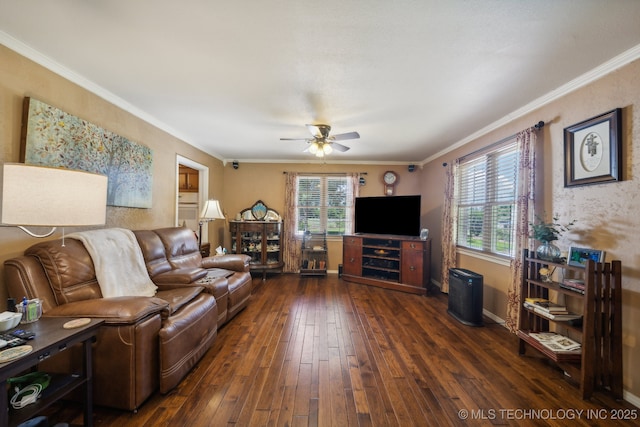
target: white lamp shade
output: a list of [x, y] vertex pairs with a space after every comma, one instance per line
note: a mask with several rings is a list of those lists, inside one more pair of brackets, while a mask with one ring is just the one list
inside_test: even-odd
[[0, 223], [7, 225], [32, 226], [85, 226], [106, 224], [107, 176], [81, 171], [29, 165], [16, 163], [4, 163], [2, 174], [2, 197]]
[[200, 216], [202, 220], [206, 220], [225, 219], [224, 215], [221, 208], [218, 200], [206, 200], [204, 207]]

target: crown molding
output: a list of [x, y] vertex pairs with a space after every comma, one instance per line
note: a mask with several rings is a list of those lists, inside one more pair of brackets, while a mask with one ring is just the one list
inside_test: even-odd
[[[83, 88], [153, 126], [175, 137], [188, 144], [209, 154], [225, 163], [230, 161], [202, 146], [191, 141], [184, 135], [153, 116], [138, 108], [92, 81], [79, 74], [74, 72], [4, 32], [0, 31], [0, 43], [10, 49]], [[560, 87], [542, 96], [509, 114], [435, 154], [419, 162], [405, 162], [409, 164], [415, 164], [421, 167], [426, 164], [519, 118], [576, 90], [583, 87], [640, 58], [640, 44], [630, 49]], [[244, 159], [243, 162], [252, 163], [284, 163], [280, 160], [254, 159]], [[403, 164], [403, 162], [350, 162], [346, 161], [343, 163], [386, 164]], [[295, 160], [290, 163], [301, 163]]]
[[430, 162], [487, 134], [513, 121], [573, 92], [595, 81], [640, 58], [640, 45], [637, 45], [610, 60], [572, 80], [560, 87], [542, 96], [498, 120], [431, 156], [423, 160], [420, 164], [420, 166]]
[[27, 58], [39, 65], [77, 85], [138, 118], [176, 138], [217, 158], [222, 158], [204, 147], [189, 141], [187, 137], [165, 123], [121, 98], [92, 81], [60, 64], [51, 58], [37, 51], [30, 46], [16, 39], [4, 32], [0, 31], [0, 43], [6, 47]]

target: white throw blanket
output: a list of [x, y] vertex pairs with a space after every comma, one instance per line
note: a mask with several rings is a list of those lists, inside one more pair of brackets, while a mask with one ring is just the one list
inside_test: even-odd
[[143, 255], [134, 234], [131, 230], [116, 228], [94, 230], [70, 234], [66, 237], [81, 241], [89, 253], [93, 261], [97, 278], [103, 297], [132, 296], [154, 296], [157, 288], [150, 278], [147, 272]]

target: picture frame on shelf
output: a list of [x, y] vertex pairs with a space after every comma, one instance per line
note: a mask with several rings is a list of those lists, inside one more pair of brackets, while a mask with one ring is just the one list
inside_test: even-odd
[[567, 264], [571, 266], [581, 267], [585, 267], [587, 260], [591, 259], [597, 262], [603, 262], [605, 257], [605, 252], [601, 250], [579, 247], [575, 246], [571, 246], [568, 253]]
[[565, 128], [564, 133], [565, 175], [565, 187], [569, 187], [620, 181], [622, 180], [622, 125], [621, 120], [622, 110], [618, 108], [613, 110]]

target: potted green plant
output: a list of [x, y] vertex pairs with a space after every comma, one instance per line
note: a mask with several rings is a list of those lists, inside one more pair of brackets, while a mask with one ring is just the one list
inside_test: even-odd
[[563, 232], [569, 231], [576, 221], [575, 219], [564, 225], [559, 223], [559, 217], [556, 215], [553, 216], [551, 221], [547, 221], [542, 217], [536, 214], [536, 222], [530, 224], [531, 229], [530, 232], [529, 237], [541, 242], [541, 244], [536, 250], [538, 258], [549, 261], [561, 261], [561, 252], [558, 247], [551, 243], [559, 238]]

